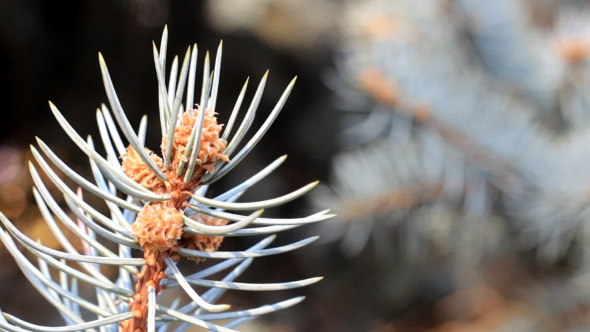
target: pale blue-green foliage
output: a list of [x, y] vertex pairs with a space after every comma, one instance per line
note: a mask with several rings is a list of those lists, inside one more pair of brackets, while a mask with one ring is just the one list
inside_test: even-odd
[[[526, 1], [494, 1], [460, 0], [449, 2], [448, 8], [435, 1], [387, 1], [374, 0], [350, 4], [342, 20], [344, 47], [336, 60], [336, 70], [326, 81], [342, 99], [347, 113], [361, 120], [344, 130], [341, 140], [345, 149], [333, 161], [332, 188], [315, 200], [320, 205], [328, 200], [333, 207], [340, 200], [363, 200], [385, 194], [413, 183], [441, 183], [442, 192], [437, 203], [419, 202], [411, 208], [373, 214], [367, 213], [358, 219], [338, 224], [336, 219], [323, 225], [338, 225], [325, 231], [328, 235], [339, 229], [345, 239], [344, 247], [357, 253], [372, 235], [376, 242], [386, 234], [380, 226], [395, 226], [402, 234], [426, 244], [433, 233], [449, 235], [444, 250], [475, 251], [490, 242], [483, 239], [468, 246], [457, 246], [463, 242], [453, 240], [453, 234], [475, 234], [463, 223], [452, 224], [434, 219], [424, 222], [422, 210], [438, 209], [441, 203], [450, 206], [459, 221], [467, 215], [487, 235], [489, 220], [507, 217], [502, 227], [519, 229], [519, 240], [525, 249], [536, 247], [540, 259], [550, 263], [563, 256], [574, 239], [587, 247], [585, 231], [590, 217], [588, 189], [590, 185], [590, 150], [588, 146], [589, 83], [590, 72], [587, 59], [575, 65], [555, 49], [561, 36], [576, 38], [582, 43], [590, 41], [588, 10], [575, 12], [566, 2], [556, 4], [556, 23], [552, 28], [535, 26], [530, 20], [532, 4]], [[358, 85], [357, 78], [368, 68], [372, 68], [399, 88], [400, 100], [396, 105], [380, 103]], [[427, 105], [433, 118], [419, 125], [410, 117], [411, 105]], [[384, 17], [393, 22], [389, 31], [379, 34], [367, 34], [363, 27]], [[408, 234], [400, 225], [401, 220], [407, 220]]]
[[[144, 259], [131, 257], [132, 249], [142, 249], [131, 233], [131, 224], [145, 203], [168, 200], [170, 196], [151, 192], [125, 175], [117, 157], [125, 153], [124, 139], [138, 152], [141, 158], [160, 179], [165, 180], [166, 176], [148, 155], [144, 147], [147, 119], [144, 115], [136, 132], [127, 118], [117, 96], [103, 57], [99, 54], [100, 66], [111, 110], [104, 104], [95, 112], [106, 157], [97, 153], [92, 138], [83, 139], [60, 113], [56, 106], [50, 103], [50, 108], [64, 131], [88, 158], [95, 182], [88, 181], [71, 169], [38, 137], [38, 148], [30, 146], [37, 164], [29, 163], [34, 185], [33, 192], [43, 217], [65, 251], [52, 249], [27, 237], [4, 216], [0, 214], [5, 229], [0, 228], [0, 238], [32, 285], [58, 310], [65, 323], [63, 327], [42, 327], [25, 322], [7, 313], [0, 314], [0, 329], [8, 331], [118, 331], [120, 322], [134, 316], [129, 311], [128, 301], [134, 293], [135, 274], [145, 263]], [[168, 257], [167, 279], [163, 280], [164, 289], [159, 295], [154, 288], [148, 288], [148, 331], [184, 331], [190, 324], [216, 331], [227, 331], [258, 316], [293, 306], [304, 299], [299, 297], [246, 310], [230, 311], [228, 304], [214, 304], [227, 290], [268, 291], [296, 288], [316, 283], [320, 277], [296, 281], [260, 284], [242, 283], [235, 281], [251, 263], [253, 258], [279, 254], [300, 248], [318, 239], [313, 237], [279, 247], [267, 248], [276, 236], [270, 235], [244, 251], [226, 251], [206, 252], [180, 248], [180, 256], [204, 258], [221, 262], [191, 275], [184, 276]], [[191, 234], [234, 236], [247, 236], [271, 234], [331, 218], [327, 210], [306, 217], [289, 219], [260, 217], [264, 210], [293, 200], [310, 191], [318, 182], [312, 183], [281, 197], [250, 203], [236, 202], [243, 193], [282, 164], [287, 156], [281, 157], [239, 185], [212, 199], [205, 197], [208, 187], [232, 170], [256, 145], [278, 115], [293, 87], [295, 80], [289, 85], [264, 123], [242, 148], [238, 149], [253, 121], [267, 78], [265, 74], [242, 122], [232, 137], [231, 133], [248, 84], [247, 80], [221, 136], [229, 142], [224, 153], [231, 157], [231, 162], [217, 161], [214, 173], [204, 175], [204, 184], [197, 188], [184, 212], [184, 231]], [[159, 89], [159, 111], [162, 136], [171, 137], [179, 114], [194, 103], [195, 78], [197, 65], [197, 45], [188, 48], [179, 73], [178, 58], [174, 58], [168, 86], [165, 84], [166, 52], [168, 34], [165, 28], [159, 51], [154, 43], [154, 59]], [[203, 81], [199, 104], [215, 111], [217, 101], [222, 47], [221, 43], [211, 71], [208, 52], [205, 58]], [[179, 175], [189, 179], [196, 164], [205, 112], [200, 111], [185, 154], [187, 162], [177, 169]], [[109, 212], [106, 216], [88, 204], [57, 175], [55, 168], [88, 192], [104, 200]], [[61, 192], [70, 211], [63, 210], [50, 193], [42, 179], [39, 168]], [[227, 226], [207, 226], [188, 217], [197, 213], [230, 220]], [[181, 287], [191, 300], [182, 304], [179, 297], [170, 303], [161, 303], [160, 296]], [[79, 252], [59, 228], [58, 222], [73, 232], [82, 243], [83, 253]], [[80, 282], [95, 288], [96, 303], [82, 298], [78, 291]], [[100, 273], [103, 264], [117, 266], [120, 273], [114, 282]], [[37, 265], [31, 263], [18, 248], [17, 243], [21, 244], [37, 258]], [[172, 154], [172, 144], [166, 144], [163, 153], [164, 163], [169, 166]], [[103, 238], [118, 245], [114, 253], [96, 239]], [[223, 280], [211, 280], [206, 278], [223, 271], [227, 271]], [[96, 316], [89, 322], [81, 316], [82, 308]], [[211, 288], [203, 294], [197, 294], [192, 285]], [[225, 211], [255, 211], [245, 215]], [[52, 268], [58, 272], [58, 280], [52, 279]], [[225, 327], [213, 323], [224, 319]], [[72, 262], [77, 264], [80, 270], [68, 266]], [[126, 199], [119, 198], [119, 193], [126, 194]]]

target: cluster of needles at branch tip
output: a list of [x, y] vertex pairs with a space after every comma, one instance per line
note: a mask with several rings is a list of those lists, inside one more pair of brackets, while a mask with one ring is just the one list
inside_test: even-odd
[[[134, 318], [121, 324], [126, 331], [134, 331], [145, 325], [147, 317], [147, 287], [154, 287], [157, 292], [161, 290], [160, 281], [167, 276], [164, 272], [166, 268], [165, 258], [169, 257], [176, 261], [181, 257], [177, 252], [179, 248], [196, 249], [209, 252], [217, 250], [223, 240], [223, 236], [208, 236], [183, 233], [183, 208], [190, 198], [192, 193], [201, 183], [201, 177], [208, 172], [213, 174], [215, 161], [221, 160], [228, 162], [229, 158], [223, 153], [228, 143], [219, 136], [222, 126], [217, 123], [216, 114], [209, 109], [205, 109], [205, 114], [196, 164], [188, 182], [184, 181], [185, 172], [178, 172], [179, 165], [188, 161], [185, 153], [201, 108], [190, 109], [179, 116], [172, 139], [173, 157], [168, 168], [160, 157], [146, 148], [148, 154], [162, 172], [167, 176], [167, 180], [161, 180], [144, 162], [131, 145], [127, 147], [127, 152], [121, 157], [123, 170], [128, 177], [156, 194], [168, 194], [172, 197], [169, 200], [145, 204], [131, 226], [133, 235], [144, 249], [146, 264], [138, 277], [134, 295], [130, 304], [131, 310], [134, 314]], [[215, 218], [195, 213], [191, 218], [203, 224], [211, 226], [221, 226], [227, 224], [227, 220]], [[164, 155], [168, 136], [162, 138], [162, 150]], [[190, 258], [198, 262], [204, 259]]]
[[[147, 116], [143, 117], [136, 131], [125, 114], [116, 92], [104, 59], [99, 52], [99, 63], [111, 111], [105, 104], [96, 110], [96, 119], [107, 157], [97, 153], [92, 137], [82, 138], [52, 102], [49, 108], [64, 131], [89, 159], [94, 183], [75, 172], [38, 137], [39, 149], [30, 147], [37, 164], [29, 163], [29, 169], [34, 182], [33, 194], [45, 221], [64, 250], [57, 250], [47, 247], [25, 235], [1, 213], [0, 241], [6, 246], [27, 278], [51, 304], [57, 308], [65, 323], [62, 327], [37, 326], [0, 311], [0, 331], [95, 331], [156, 332], [196, 325], [214, 331], [227, 331], [261, 315], [285, 309], [303, 301], [302, 296], [250, 309], [227, 311], [231, 305], [214, 303], [228, 290], [255, 291], [271, 291], [303, 287], [321, 281], [321, 277], [277, 283], [252, 283], [234, 282], [256, 257], [274, 255], [298, 249], [316, 240], [317, 236], [273, 248], [267, 248], [279, 232], [334, 217], [326, 210], [301, 218], [259, 218], [266, 209], [285, 204], [307, 193], [318, 184], [313, 182], [288, 194], [256, 202], [236, 202], [242, 194], [281, 165], [287, 157], [282, 156], [238, 185], [213, 198], [206, 198], [208, 187], [227, 174], [250, 153], [280, 113], [297, 79], [291, 81], [264, 122], [247, 142], [238, 150], [254, 119], [266, 84], [268, 71], [262, 78], [240, 126], [232, 133], [248, 84], [247, 78], [226, 125], [217, 124], [216, 109], [221, 65], [222, 43], [218, 47], [213, 68], [207, 51], [205, 58], [200, 99], [195, 101], [195, 82], [198, 50], [196, 43], [187, 50], [181, 66], [175, 56], [168, 78], [165, 73], [168, 33], [165, 27], [159, 51], [154, 42], [153, 53], [158, 85], [161, 152], [146, 149]], [[226, 236], [254, 236], [271, 234], [245, 251], [219, 251], [220, 245]], [[175, 266], [182, 256], [197, 263], [209, 258], [223, 261], [186, 277]], [[106, 202], [110, 216], [98, 211], [84, 200], [83, 189]], [[78, 290], [78, 280], [95, 287], [97, 304], [80, 297]], [[64, 211], [45, 184], [47, 179], [64, 195], [69, 211]], [[83, 252], [79, 251], [57, 225], [58, 220], [81, 240]], [[191, 301], [180, 307], [182, 300], [178, 295], [167, 307], [167, 294], [173, 294], [175, 286], [182, 288]], [[118, 278], [113, 281], [99, 270], [104, 265], [113, 265], [119, 268]], [[13, 237], [38, 258], [38, 265], [33, 264], [19, 251]], [[97, 240], [98, 236], [118, 245], [119, 252], [115, 253]], [[55, 172], [56, 168], [79, 186], [76, 192]], [[204, 278], [231, 267], [222, 280], [209, 280]], [[89, 322], [82, 317], [81, 307], [97, 318]], [[132, 249], [143, 250], [143, 258], [132, 258]], [[49, 266], [59, 271], [59, 281], [54, 281]], [[65, 262], [76, 262], [85, 272], [69, 267]], [[211, 288], [200, 295], [192, 286]], [[231, 213], [226, 211], [255, 211], [246, 215]], [[231, 320], [222, 327], [211, 321]], [[47, 176], [42, 177], [38, 168]]]

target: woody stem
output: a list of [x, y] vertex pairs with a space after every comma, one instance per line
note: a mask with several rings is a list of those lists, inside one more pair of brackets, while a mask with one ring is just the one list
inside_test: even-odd
[[134, 315], [134, 317], [122, 323], [121, 322], [122, 332], [147, 332], [148, 301], [148, 287], [154, 287], [158, 294], [163, 288], [160, 284], [161, 280], [167, 277], [164, 272], [167, 267], [164, 259], [169, 256], [167, 252], [151, 252], [145, 251], [144, 256], [148, 262], [148, 255], [156, 255], [155, 263], [152, 266], [147, 264], [143, 267], [141, 272], [137, 274], [137, 281], [135, 287], [135, 293], [129, 302], [130, 310]]

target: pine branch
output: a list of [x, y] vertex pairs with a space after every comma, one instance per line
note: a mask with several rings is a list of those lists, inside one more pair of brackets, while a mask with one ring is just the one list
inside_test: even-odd
[[[39, 138], [39, 149], [30, 146], [38, 166], [30, 164], [30, 170], [35, 184], [34, 195], [45, 220], [65, 251], [54, 250], [30, 239], [1, 214], [0, 238], [30, 282], [62, 315], [65, 325], [61, 327], [42, 327], [25, 322], [7, 313], [0, 314], [0, 329], [10, 331], [168, 331], [178, 323], [203, 327], [213, 331], [231, 331], [215, 322], [223, 319], [231, 329], [258, 316], [287, 308], [303, 301], [303, 296], [247, 310], [228, 311], [230, 304], [213, 304], [227, 290], [269, 291], [302, 287], [318, 282], [322, 278], [264, 284], [234, 282], [254, 258], [278, 254], [300, 248], [318, 239], [313, 237], [279, 247], [267, 248], [274, 238], [273, 234], [245, 251], [218, 251], [225, 236], [245, 236], [270, 234], [331, 218], [328, 209], [304, 218], [285, 219], [260, 217], [265, 210], [298, 198], [316, 187], [317, 181], [289, 194], [257, 202], [235, 202], [243, 193], [278, 167], [286, 158], [282, 157], [243, 183], [212, 199], [206, 197], [209, 186], [232, 170], [255, 146], [280, 112], [295, 82], [291, 82], [267, 119], [248, 143], [232, 157], [252, 122], [263, 91], [266, 74], [238, 131], [231, 137], [230, 131], [239, 111], [245, 88], [239, 97], [224, 133], [215, 116], [221, 65], [222, 43], [218, 49], [212, 71], [206, 54], [200, 101], [193, 110], [197, 51], [196, 45], [188, 49], [179, 73], [177, 57], [173, 62], [168, 87], [165, 83], [167, 32], [165, 27], [159, 51], [154, 44], [154, 59], [158, 80], [162, 156], [144, 147], [147, 121], [144, 117], [137, 133], [132, 127], [118, 98], [103, 56], [99, 54], [99, 61], [110, 108], [104, 105], [95, 113], [106, 157], [97, 153], [92, 138], [83, 139], [62, 115], [56, 106], [50, 102], [50, 108], [63, 129], [89, 159], [95, 182], [88, 181], [71, 169]], [[222, 261], [191, 276], [184, 276], [175, 265], [183, 258], [198, 262], [209, 259]], [[179, 297], [169, 304], [162, 302], [162, 295], [180, 286], [191, 300], [181, 306]], [[106, 216], [84, 201], [83, 190], [104, 200], [108, 209]], [[97, 301], [93, 304], [78, 293], [79, 281], [95, 288]], [[64, 196], [68, 209], [61, 208], [46, 188], [49, 183], [55, 185]], [[65, 226], [77, 236], [82, 244], [82, 252], [64, 236], [57, 222]], [[103, 264], [118, 266], [119, 277], [113, 282], [101, 273]], [[54, 172], [51, 163], [80, 187], [75, 192]], [[38, 267], [31, 263], [18, 248], [18, 242], [38, 258]], [[221, 281], [204, 278], [233, 267]], [[80, 307], [96, 315], [90, 320], [81, 316]], [[112, 251], [102, 244], [102, 239], [114, 243], [118, 250]], [[132, 258], [132, 248], [143, 251], [143, 258]], [[191, 285], [209, 288], [204, 294], [197, 293]], [[59, 281], [52, 280], [51, 269], [59, 271]], [[68, 262], [76, 262], [81, 268], [81, 272], [71, 267]], [[180, 103], [186, 92], [186, 108]], [[44, 182], [40, 172], [44, 172], [49, 182]], [[243, 214], [232, 213], [228, 211], [250, 211]]]

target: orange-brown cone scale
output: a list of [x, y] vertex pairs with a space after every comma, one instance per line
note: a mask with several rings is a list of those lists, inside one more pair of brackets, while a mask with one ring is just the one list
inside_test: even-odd
[[[167, 177], [167, 181], [160, 180], [142, 160], [137, 152], [130, 146], [121, 158], [123, 171], [138, 184], [155, 193], [172, 195], [170, 200], [148, 203], [142, 209], [131, 226], [133, 235], [144, 249], [146, 264], [137, 275], [135, 294], [130, 300], [130, 310], [135, 317], [121, 323], [122, 330], [128, 332], [143, 332], [147, 330], [147, 320], [148, 304], [147, 293], [148, 287], [154, 287], [158, 294], [161, 290], [160, 281], [167, 276], [163, 273], [167, 267], [164, 258], [169, 257], [176, 261], [180, 258], [178, 249], [183, 248], [200, 250], [209, 252], [217, 250], [223, 240], [223, 236], [212, 236], [183, 234], [182, 209], [191, 196], [192, 191], [201, 184], [200, 179], [206, 172], [213, 172], [214, 163], [219, 160], [230, 161], [223, 153], [228, 143], [219, 137], [222, 126], [218, 124], [214, 111], [206, 110], [201, 137], [201, 142], [195, 169], [189, 182], [183, 182], [183, 175], [176, 174], [180, 161], [189, 162], [184, 155], [194, 125], [200, 111], [192, 109], [180, 115], [173, 136], [173, 155], [169, 168], [165, 167], [161, 158], [146, 148], [149, 156]], [[195, 213], [191, 218], [201, 223], [212, 226], [219, 226], [227, 224], [227, 220], [220, 219]], [[162, 147], [165, 147], [168, 137], [162, 138]], [[204, 260], [200, 258], [188, 258], [197, 262]]]

